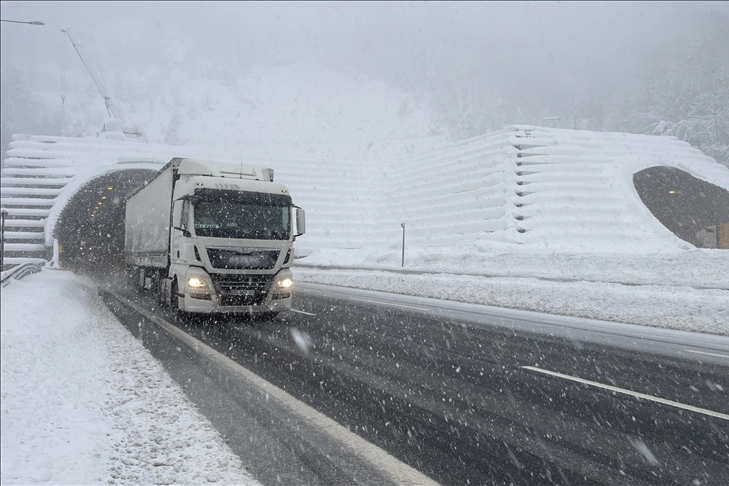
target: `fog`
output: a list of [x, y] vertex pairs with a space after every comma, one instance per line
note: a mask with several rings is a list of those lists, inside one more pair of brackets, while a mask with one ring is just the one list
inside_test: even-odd
[[[242, 2], [2, 2], [2, 19], [43, 21], [45, 26], [2, 23], [2, 65], [33, 72], [36, 88], [59, 92], [74, 84], [91, 82], [60, 27], [69, 25], [83, 42], [90, 57], [110, 83], [154, 67], [163, 69], [185, 59], [203, 58], [222, 68], [208, 76], [236, 76], [256, 65], [282, 64], [301, 60], [351, 68], [359, 74], [384, 81], [403, 90], [424, 89], [446, 94], [474, 84], [490, 96], [476, 99], [476, 105], [506, 98], [519, 105], [509, 109], [508, 116], [485, 123], [522, 122], [514, 113], [528, 111], [541, 115], [562, 114], [570, 103], [586, 100], [602, 103], [621, 94], [645, 65], [647, 56], [667, 43], [697, 35], [698, 20], [708, 12], [729, 13], [729, 4], [720, 2], [443, 2], [318, 2]], [[451, 95], [440, 97], [440, 105], [452, 105]]]
[[115, 64], [139, 68], [168, 61], [178, 42], [200, 55], [241, 67], [254, 63], [303, 59], [350, 66], [363, 72], [408, 85], [419, 84], [431, 70], [445, 69], [462, 59], [476, 58], [480, 74], [497, 87], [515, 90], [535, 90], [548, 97], [558, 89], [582, 95], [605, 92], [615, 87], [643, 56], [666, 39], [690, 33], [698, 13], [713, 9], [729, 10], [726, 4], [707, 2], [651, 2], [647, 3], [615, 2], [437, 3], [329, 2], [313, 3], [153, 2], [2, 2], [3, 19], [44, 21], [45, 27], [2, 24], [2, 63], [21, 61], [56, 64], [61, 71], [83, 69], [58, 27], [70, 25], [100, 68]]

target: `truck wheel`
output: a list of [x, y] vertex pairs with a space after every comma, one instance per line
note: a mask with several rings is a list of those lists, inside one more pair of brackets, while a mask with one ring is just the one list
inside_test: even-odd
[[158, 302], [163, 306], [166, 302], [165, 290], [166, 284], [166, 277], [162, 272], [158, 272], [157, 275], [155, 288], [156, 288]]
[[175, 312], [179, 312], [179, 301], [178, 288], [177, 279], [174, 279], [172, 285], [171, 290], [170, 301], [170, 305]]

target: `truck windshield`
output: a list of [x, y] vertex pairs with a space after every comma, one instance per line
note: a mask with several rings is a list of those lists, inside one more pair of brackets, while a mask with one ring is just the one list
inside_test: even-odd
[[287, 240], [290, 235], [290, 206], [275, 206], [255, 204], [244, 202], [215, 200], [211, 201], [200, 200], [194, 206], [194, 227], [196, 235], [204, 237], [251, 239], [280, 240]]

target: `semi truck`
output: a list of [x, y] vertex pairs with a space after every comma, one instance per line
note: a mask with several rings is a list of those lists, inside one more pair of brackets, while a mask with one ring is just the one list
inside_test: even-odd
[[139, 288], [155, 292], [159, 301], [180, 312], [199, 313], [247, 313], [270, 318], [291, 308], [294, 283], [290, 267], [294, 259], [293, 241], [305, 232], [305, 211], [294, 204], [287, 188], [282, 184], [273, 182], [273, 169], [228, 163], [177, 157], [165, 165], [150, 182], [129, 197], [126, 203], [125, 238], [125, 259], [133, 284]]

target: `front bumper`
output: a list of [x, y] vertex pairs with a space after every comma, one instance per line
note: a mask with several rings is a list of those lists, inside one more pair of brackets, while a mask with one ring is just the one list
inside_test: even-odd
[[[267, 296], [266, 300], [263, 304], [255, 305], [221, 305], [219, 296], [215, 294], [209, 294], [210, 299], [193, 298], [190, 292], [186, 291], [184, 297], [184, 305], [185, 311], [193, 313], [253, 313], [278, 312], [290, 310], [292, 306], [292, 295], [291, 291], [287, 292], [288, 297], [282, 298], [273, 298], [275, 294]], [[192, 293], [197, 294], [197, 292]]]

